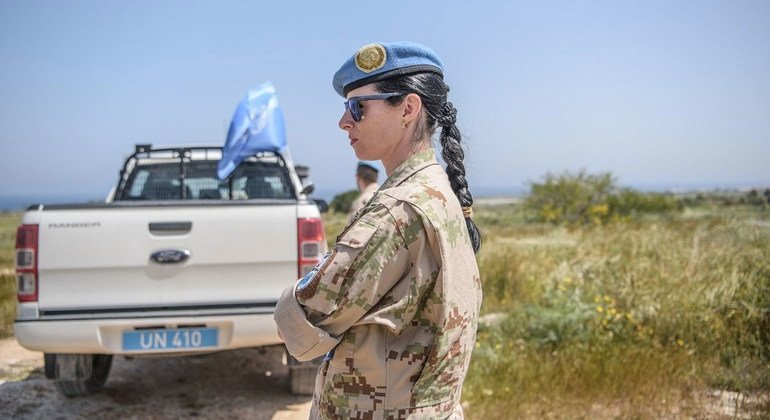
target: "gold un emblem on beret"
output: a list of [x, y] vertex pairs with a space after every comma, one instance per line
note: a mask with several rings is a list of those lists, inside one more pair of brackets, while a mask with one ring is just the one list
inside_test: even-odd
[[380, 44], [370, 44], [359, 49], [355, 56], [355, 61], [356, 67], [364, 73], [368, 73], [381, 68], [384, 66], [386, 59], [386, 49]]

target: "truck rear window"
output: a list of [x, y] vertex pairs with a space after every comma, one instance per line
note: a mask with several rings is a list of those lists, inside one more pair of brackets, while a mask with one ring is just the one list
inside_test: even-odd
[[138, 161], [123, 185], [123, 189], [116, 194], [115, 200], [242, 200], [251, 199], [295, 199], [291, 182], [286, 169], [277, 161], [269, 162], [257, 160], [243, 162], [227, 180], [220, 181], [217, 176], [217, 161], [186, 161], [183, 168], [178, 160], [164, 161], [160, 159], [148, 159], [144, 161]]

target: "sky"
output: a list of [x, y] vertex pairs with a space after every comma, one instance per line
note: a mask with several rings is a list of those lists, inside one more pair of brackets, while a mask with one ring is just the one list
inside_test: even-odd
[[332, 75], [359, 47], [374, 42], [409, 40], [429, 45], [442, 59], [466, 150], [466, 169], [471, 191], [478, 195], [520, 192], [546, 174], [566, 171], [613, 172], [619, 184], [644, 189], [734, 187], [770, 187], [770, 3], [766, 1], [498, 1], [478, 2], [422, 1], [357, 2], [153, 1], [110, 2], [90, 1], [0, 1], [0, 196], [54, 197], [104, 197], [115, 183], [120, 167], [137, 142], [159, 145], [223, 145], [231, 115], [246, 91], [270, 80], [275, 86], [286, 123], [287, 139], [294, 163], [308, 165], [320, 196], [329, 197], [354, 187], [355, 156], [338, 124], [344, 101], [331, 88]]

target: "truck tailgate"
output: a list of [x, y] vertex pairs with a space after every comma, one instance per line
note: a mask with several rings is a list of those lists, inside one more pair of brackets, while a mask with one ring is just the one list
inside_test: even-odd
[[[41, 312], [96, 310], [153, 310], [167, 308], [215, 307], [219, 304], [273, 304], [285, 286], [297, 278], [296, 203], [277, 204], [271, 203], [266, 205], [176, 206], [155, 206], [42, 211], [39, 223], [40, 248], [38, 256], [39, 278], [39, 305]], [[160, 263], [151, 259], [151, 254], [166, 250], [171, 255], [190, 254], [186, 261]]]

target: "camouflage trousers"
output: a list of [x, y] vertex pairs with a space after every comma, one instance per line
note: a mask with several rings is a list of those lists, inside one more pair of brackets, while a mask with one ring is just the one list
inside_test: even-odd
[[328, 361], [324, 361], [317, 375], [311, 410], [309, 418], [314, 420], [321, 419], [391, 420], [412, 419], [439, 419], [460, 420], [464, 418], [463, 410], [460, 402], [449, 401], [429, 406], [400, 408], [380, 409], [359, 406], [351, 409], [350, 404], [335, 404], [335, 397], [329, 398], [324, 392], [334, 393], [333, 389], [329, 389], [327, 382]]

